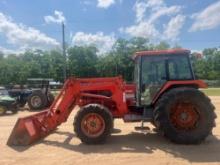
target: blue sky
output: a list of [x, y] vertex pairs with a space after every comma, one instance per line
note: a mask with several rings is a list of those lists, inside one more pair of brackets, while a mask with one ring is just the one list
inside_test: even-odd
[[210, 47], [220, 47], [220, 0], [192, 0], [188, 1], [184, 0], [173, 1], [169, 0], [83, 0], [76, 1], [70, 0], [39, 0], [35, 1], [25, 0], [0, 0], [0, 50], [7, 53], [16, 52], [21, 52], [28, 48], [35, 48], [48, 49], [60, 46], [61, 38], [61, 27], [60, 23], [64, 21], [66, 25], [66, 39], [69, 45], [80, 45], [95, 44], [101, 52], [105, 52], [109, 50], [114, 43], [116, 39], [120, 37], [127, 38], [138, 36], [149, 38], [151, 42], [156, 43], [164, 40], [168, 42], [172, 45], [178, 44], [186, 48], [194, 50], [201, 50]]

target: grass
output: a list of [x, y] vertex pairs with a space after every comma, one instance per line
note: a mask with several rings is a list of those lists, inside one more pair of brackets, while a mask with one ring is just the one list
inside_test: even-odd
[[220, 88], [208, 88], [206, 89], [202, 89], [202, 90], [206, 95], [211, 96], [220, 96]]

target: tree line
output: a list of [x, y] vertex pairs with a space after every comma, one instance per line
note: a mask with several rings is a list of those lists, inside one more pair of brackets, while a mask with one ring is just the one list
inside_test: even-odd
[[[126, 81], [132, 81], [134, 65], [132, 59], [133, 54], [138, 51], [147, 50], [159, 50], [173, 48], [179, 48], [180, 46], [171, 47], [168, 43], [162, 42], [155, 44], [150, 43], [148, 39], [140, 38], [133, 38], [129, 39], [118, 39], [109, 52], [104, 54], [100, 54], [95, 46], [76, 46], [67, 48], [67, 76], [84, 77], [101, 77], [122, 75]], [[19, 54], [12, 54], [6, 55], [0, 52], [0, 85], [18, 84], [22, 84], [26, 83], [27, 78], [52, 78], [57, 81], [63, 82], [63, 73], [64, 59], [61, 50], [52, 50], [48, 51], [42, 50], [27, 50], [23, 53]], [[198, 56], [198, 54], [192, 54], [192, 63], [194, 67], [197, 78], [209, 80], [220, 80], [220, 50], [217, 48], [208, 48], [203, 50], [203, 56]]]

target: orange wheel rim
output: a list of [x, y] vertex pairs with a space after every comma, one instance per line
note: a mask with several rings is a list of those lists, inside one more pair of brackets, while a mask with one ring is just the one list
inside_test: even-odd
[[81, 123], [81, 127], [84, 134], [89, 137], [94, 137], [92, 138], [100, 136], [104, 131], [105, 127], [105, 123], [103, 117], [100, 115], [96, 113], [90, 113], [86, 115], [85, 115], [82, 120]]
[[199, 114], [197, 109], [192, 103], [184, 102], [180, 102], [182, 103], [178, 103], [173, 106], [172, 106], [171, 110], [171, 114], [170, 115], [171, 121], [175, 128], [179, 129], [180, 130], [191, 130], [195, 128], [197, 123], [199, 119]]

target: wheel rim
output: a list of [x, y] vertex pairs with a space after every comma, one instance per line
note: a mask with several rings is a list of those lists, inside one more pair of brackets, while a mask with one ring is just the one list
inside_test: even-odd
[[33, 107], [40, 107], [42, 103], [41, 98], [38, 96], [33, 96], [31, 99], [31, 103]]
[[103, 117], [100, 115], [96, 113], [90, 113], [83, 117], [81, 124], [81, 127], [84, 134], [89, 137], [93, 137], [92, 138], [100, 136], [104, 131], [105, 127], [105, 123]]
[[197, 108], [191, 103], [185, 102], [181, 102], [176, 104], [171, 108], [171, 112], [170, 116], [171, 122], [173, 125], [173, 126], [179, 130], [191, 130], [195, 128], [199, 119], [199, 114]]
[[3, 106], [2, 108], [0, 105], [0, 115], [4, 114], [5, 110]]

